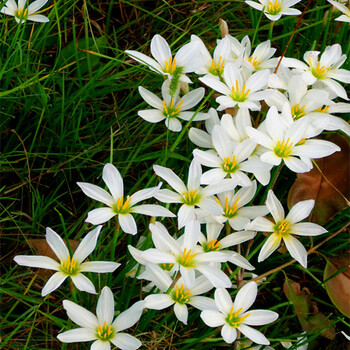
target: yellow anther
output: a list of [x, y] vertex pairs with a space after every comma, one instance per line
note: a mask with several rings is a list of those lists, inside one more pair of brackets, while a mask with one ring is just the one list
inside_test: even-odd
[[290, 223], [285, 219], [283, 219], [282, 222], [278, 223], [274, 226], [274, 232], [282, 238], [284, 235], [288, 234], [288, 232], [290, 229]]
[[321, 107], [315, 110], [314, 112], [326, 113], [330, 107], [331, 106], [323, 106], [325, 107]]
[[290, 156], [292, 152], [292, 148], [293, 144], [292, 141], [291, 143], [289, 138], [286, 140], [278, 141], [275, 147], [274, 146], [274, 151], [277, 156], [281, 158], [286, 158]]
[[192, 249], [191, 249], [187, 251], [187, 248], [184, 248], [184, 250], [182, 256], [178, 257], [178, 261], [177, 262], [181, 265], [185, 267], [194, 267], [194, 260], [193, 262], [194, 257], [199, 253], [191, 253], [192, 251]]
[[298, 104], [292, 106], [291, 110], [293, 118], [294, 119], [296, 120], [302, 117], [306, 114], [305, 111], [305, 106], [304, 104], [301, 108]]
[[176, 68], [176, 59], [171, 57], [169, 57], [164, 63], [164, 70], [166, 73], [170, 73], [170, 74], [174, 73], [174, 72]]
[[128, 198], [124, 203], [124, 199], [122, 195], [121, 197], [119, 197], [116, 203], [113, 207], [115, 213], [127, 213], [129, 210], [131, 199], [132, 198]]
[[169, 118], [176, 117], [179, 113], [181, 110], [181, 106], [183, 102], [183, 100], [180, 100], [176, 107], [174, 107], [174, 98], [171, 98], [171, 100], [169, 105], [168, 107], [166, 103], [164, 100], [162, 101], [163, 105], [163, 114], [164, 116]]
[[210, 73], [217, 76], [222, 75], [223, 70], [224, 68], [225, 60], [222, 60], [222, 56], [220, 56], [219, 59], [218, 63], [216, 65], [215, 59], [212, 59], [210, 71]]
[[236, 169], [237, 161], [236, 163], [235, 155], [233, 155], [232, 158], [228, 157], [224, 157], [224, 161], [223, 168], [224, 171], [230, 173], [231, 173], [238, 169]]
[[25, 18], [27, 16], [28, 12], [28, 10], [26, 9], [22, 10], [24, 9], [18, 9], [17, 13], [17, 17], [19, 18], [23, 17], [21, 18]]
[[269, 1], [267, 9], [267, 13], [268, 12], [273, 15], [274, 15], [278, 14], [281, 10], [281, 1], [277, 0], [273, 1]]
[[300, 140], [296, 145], [297, 146], [299, 146], [305, 143], [306, 139], [307, 138], [304, 138]]
[[250, 313], [242, 317], [239, 316], [242, 311], [242, 308], [238, 309], [235, 313], [234, 311], [234, 307], [232, 306], [229, 313], [226, 318], [225, 320], [230, 326], [234, 327], [238, 327], [240, 324], [241, 323], [250, 316]]
[[168, 112], [168, 109], [165, 101], [163, 99], [162, 103], [163, 102], [164, 111], [166, 114], [170, 114]]
[[239, 83], [237, 79], [236, 82], [235, 86], [232, 86], [231, 91], [232, 89], [232, 97], [234, 101], [240, 102], [244, 102], [248, 97], [248, 95], [250, 91], [250, 89], [249, 88], [246, 92], [246, 84], [244, 83], [241, 91], [239, 88]]
[[208, 244], [208, 248], [210, 248], [210, 250], [215, 250], [219, 248], [220, 247], [220, 243], [221, 242], [217, 241], [217, 239], [215, 239], [211, 241]]
[[189, 205], [193, 205], [197, 204], [199, 200], [199, 196], [197, 194], [197, 189], [193, 191], [186, 192], [182, 195], [184, 195], [184, 203], [188, 204]]
[[257, 57], [252, 56], [248, 58], [248, 60], [254, 67], [255, 69], [261, 62], [262, 61], [258, 61]]
[[61, 261], [61, 266], [60, 270], [64, 273], [68, 275], [74, 275], [79, 272], [79, 270], [78, 261], [68, 256], [62, 263]]

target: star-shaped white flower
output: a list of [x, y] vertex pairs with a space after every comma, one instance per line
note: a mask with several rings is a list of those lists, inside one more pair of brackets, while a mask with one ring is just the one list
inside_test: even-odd
[[[331, 0], [327, 0], [329, 3], [343, 13], [342, 15], [335, 19], [337, 21], [346, 22], [350, 23], [350, 8], [343, 4], [338, 1]], [[349, 2], [348, 5], [349, 7]]]
[[77, 183], [84, 193], [91, 198], [101, 202], [109, 207], [106, 207], [95, 209], [89, 212], [86, 221], [94, 225], [101, 224], [109, 220], [116, 215], [118, 215], [118, 221], [123, 231], [135, 235], [137, 232], [136, 222], [130, 213], [137, 213], [150, 216], [175, 217], [169, 210], [158, 205], [141, 205], [135, 206], [135, 204], [152, 197], [157, 193], [161, 185], [152, 188], [141, 190], [124, 199], [124, 187], [123, 180], [118, 170], [114, 165], [107, 163], [104, 167], [102, 177], [111, 193], [111, 194], [98, 186], [89, 183], [79, 182]]
[[88, 255], [95, 249], [98, 237], [101, 230], [102, 226], [98, 226], [86, 235], [77, 248], [72, 257], [66, 245], [60, 236], [50, 228], [47, 228], [45, 237], [48, 244], [60, 261], [60, 262], [46, 256], [34, 256], [18, 255], [13, 258], [19, 265], [33, 267], [49, 269], [57, 272], [51, 276], [45, 285], [41, 293], [44, 297], [59, 287], [67, 277], [71, 277], [74, 284], [78, 290], [85, 291], [89, 293], [96, 294], [95, 288], [93, 284], [82, 272], [94, 272], [99, 273], [112, 272], [121, 264], [107, 261], [90, 261], [84, 262]]
[[307, 268], [307, 251], [300, 241], [298, 241], [293, 235], [304, 236], [316, 236], [328, 232], [323, 227], [314, 223], [306, 222], [300, 223], [300, 221], [308, 217], [315, 204], [315, 200], [309, 200], [301, 201], [293, 206], [286, 217], [283, 207], [271, 189], [269, 190], [266, 203], [268, 209], [273, 217], [274, 222], [262, 217], [256, 218], [248, 225], [247, 229], [266, 232], [272, 232], [264, 244], [259, 254], [258, 261], [261, 262], [270, 256], [280, 245], [282, 240], [285, 244], [292, 257], [298, 261], [303, 267]]
[[141, 317], [144, 307], [144, 301], [137, 302], [128, 309], [120, 313], [113, 321], [114, 313], [114, 299], [113, 294], [109, 287], [105, 286], [102, 290], [98, 300], [96, 312], [97, 317], [91, 312], [71, 301], [67, 300], [63, 300], [63, 306], [66, 311], [69, 318], [75, 323], [81, 327], [58, 334], [57, 338], [62, 342], [67, 343], [74, 343], [79, 342], [94, 341], [89, 349], [93, 350], [111, 350], [111, 343], [119, 349], [126, 350], [131, 350], [138, 349], [142, 344], [138, 339], [122, 331], [133, 326]]
[[200, 315], [203, 321], [210, 327], [218, 327], [223, 326], [221, 330], [221, 334], [226, 343], [232, 344], [237, 339], [237, 329], [254, 342], [258, 344], [266, 345], [270, 344], [267, 338], [260, 332], [249, 326], [258, 326], [267, 324], [273, 322], [278, 318], [278, 314], [275, 312], [267, 310], [253, 310], [247, 311], [255, 301], [257, 294], [257, 284], [254, 282], [249, 282], [239, 290], [233, 303], [230, 295], [226, 289], [220, 288], [216, 289], [214, 296], [218, 311], [208, 310], [204, 310]]
[[45, 16], [37, 13], [47, 2], [49, 0], [37, 0], [27, 6], [26, 5], [27, 0], [18, 0], [18, 6], [15, 0], [8, 0], [1, 9], [0, 12], [10, 16], [14, 16], [17, 23], [24, 23], [27, 19], [36, 22], [43, 22], [41, 23], [49, 22], [49, 19]]

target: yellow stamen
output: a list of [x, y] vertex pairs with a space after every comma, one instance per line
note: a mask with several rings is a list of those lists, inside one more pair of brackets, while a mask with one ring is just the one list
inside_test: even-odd
[[233, 155], [231, 160], [230, 157], [224, 157], [224, 159], [223, 170], [228, 173], [232, 173], [236, 171], [237, 169], [236, 164], [237, 166], [236, 158], [235, 160], [235, 155]]
[[193, 262], [194, 257], [199, 253], [191, 253], [192, 251], [192, 249], [191, 249], [187, 251], [187, 248], [184, 248], [184, 250], [182, 256], [179, 256], [177, 260], [178, 260], [177, 262], [181, 265], [185, 267], [194, 267], [194, 260]]
[[315, 110], [314, 112], [317, 112], [326, 113], [330, 107], [331, 106], [323, 106], [325, 107], [321, 107]]
[[284, 218], [281, 222], [276, 224], [273, 229], [274, 229], [274, 232], [281, 238], [283, 238], [286, 234], [287, 236], [289, 229], [290, 231], [290, 223], [285, 219]]
[[253, 56], [252, 56], [248, 58], [248, 60], [254, 67], [255, 69], [261, 62], [262, 61], [258, 61], [258, 58]]
[[248, 97], [248, 95], [250, 91], [250, 89], [249, 88], [246, 92], [246, 84], [244, 83], [241, 91], [239, 88], [239, 83], [237, 79], [236, 82], [235, 86], [232, 86], [231, 90], [232, 90], [232, 97], [234, 101], [239, 102], [244, 102]]
[[234, 307], [232, 306], [229, 313], [226, 318], [225, 321], [232, 327], [237, 327], [246, 319], [250, 316], [250, 313], [249, 313], [242, 317], [239, 316], [242, 311], [242, 308], [238, 309], [235, 313], [234, 311]]
[[305, 105], [304, 105], [301, 107], [299, 107], [299, 104], [295, 104], [297, 105], [293, 105], [291, 109], [292, 115], [294, 120], [300, 119], [302, 117], [306, 114], [305, 109]]
[[193, 191], [186, 192], [183, 194], [184, 198], [183, 202], [188, 205], [189, 205], [193, 206], [199, 202], [199, 195], [197, 195], [197, 189]]
[[112, 325], [107, 326], [107, 322], [105, 320], [103, 326], [103, 327], [100, 325], [98, 326], [96, 331], [97, 333], [97, 338], [103, 341], [109, 341], [112, 337], [114, 333], [114, 329], [113, 329]]
[[169, 57], [164, 63], [164, 72], [172, 74], [175, 71], [176, 67], [176, 59], [171, 57]]
[[281, 1], [277, 0], [273, 1], [275, 2], [269, 1], [267, 9], [267, 12], [271, 14], [272, 15], [277, 15], [281, 10]]
[[321, 66], [321, 64], [319, 60], [318, 63], [316, 67], [311, 69], [312, 73], [317, 79], [321, 79], [321, 80], [326, 78], [326, 74], [330, 69], [330, 67]]
[[28, 10], [26, 9], [22, 10], [24, 9], [18, 9], [17, 14], [17, 16], [15, 17], [20, 18], [24, 18], [22, 19], [26, 18], [26, 17], [28, 14]]
[[292, 141], [291, 143], [289, 138], [286, 140], [278, 141], [275, 147], [274, 148], [275, 155], [281, 158], [286, 158], [290, 156], [292, 152], [292, 148], [293, 144]]
[[78, 261], [69, 256], [62, 262], [61, 263], [60, 269], [64, 274], [69, 275], [74, 275], [78, 273], [79, 271], [79, 266]]
[[216, 65], [215, 59], [212, 59], [211, 66], [210, 70], [209, 68], [210, 73], [216, 76], [221, 76], [223, 72], [225, 61], [226, 60], [222, 60], [222, 56], [220, 56], [219, 59], [218, 63]]
[[116, 203], [113, 207], [115, 213], [120, 214], [124, 214], [129, 212], [130, 202], [131, 202], [131, 198], [128, 198], [124, 203], [124, 199], [123, 196], [121, 197], [119, 197]]

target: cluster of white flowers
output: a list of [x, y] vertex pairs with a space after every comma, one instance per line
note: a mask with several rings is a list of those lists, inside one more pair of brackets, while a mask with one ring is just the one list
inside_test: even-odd
[[[243, 269], [253, 270], [255, 266], [231, 247], [254, 239], [258, 230], [268, 234], [259, 254], [258, 262], [267, 259], [283, 242], [293, 258], [307, 268], [307, 253], [302, 243], [293, 236], [313, 236], [325, 233], [325, 229], [313, 223], [300, 221], [308, 217], [314, 206], [314, 200], [305, 200], [294, 205], [286, 216], [282, 205], [273, 192], [269, 189], [265, 205], [251, 205], [257, 191], [257, 181], [263, 186], [269, 185], [273, 167], [284, 163], [292, 172], [301, 173], [309, 171], [313, 166], [312, 159], [325, 157], [341, 149], [331, 142], [313, 138], [325, 130], [340, 130], [349, 135], [350, 127], [345, 121], [332, 113], [350, 113], [350, 103], [335, 101], [339, 98], [349, 100], [342, 83], [350, 83], [350, 72], [340, 68], [346, 58], [338, 44], [327, 47], [324, 52], [310, 51], [305, 53], [303, 62], [296, 59], [283, 57], [279, 70], [275, 69], [280, 59], [273, 56], [276, 51], [268, 41], [259, 44], [252, 53], [250, 38], [245, 37], [240, 41], [229, 35], [219, 40], [212, 57], [201, 39], [193, 35], [189, 43], [180, 48], [174, 57], [166, 40], [157, 34], [152, 38], [150, 50], [153, 58], [134, 50], [125, 51], [129, 56], [165, 78], [161, 88], [162, 99], [144, 87], [139, 87], [140, 96], [153, 108], [139, 111], [138, 115], [148, 122], [155, 123], [164, 120], [169, 131], [178, 132], [182, 130], [181, 121], [205, 121], [205, 131], [194, 127], [189, 130], [189, 138], [198, 148], [193, 151], [186, 184], [173, 170], [154, 164], [154, 173], [171, 187], [161, 189], [162, 183], [155, 187], [141, 190], [125, 198], [123, 178], [117, 168], [111, 164], [106, 164], [103, 169], [102, 178], [110, 193], [98, 186], [83, 182], [76, 183], [87, 196], [106, 205], [88, 212], [87, 222], [97, 226], [115, 217], [122, 232], [134, 235], [139, 231], [132, 213], [158, 217], [177, 217], [177, 231], [170, 233], [162, 223], [156, 221], [149, 225], [154, 248], [128, 247], [132, 256], [141, 266], [137, 278], [149, 281], [146, 291], [153, 292], [114, 319], [114, 299], [111, 289], [106, 286], [102, 289], [97, 305], [96, 315], [69, 300], [63, 300], [63, 306], [71, 320], [81, 327], [61, 333], [57, 337], [63, 342], [95, 341], [90, 348], [95, 350], [110, 349], [110, 342], [121, 349], [135, 349], [142, 345], [139, 340], [121, 331], [134, 325], [140, 318], [144, 308], [160, 310], [174, 305], [175, 316], [186, 325], [188, 320], [188, 305], [202, 311], [200, 317], [210, 327], [221, 327], [221, 334], [225, 342], [233, 343], [239, 331], [257, 344], [268, 345], [269, 341], [263, 334], [251, 327], [269, 324], [278, 318], [277, 312], [262, 310], [248, 310], [256, 299], [258, 285], [254, 282], [247, 282], [236, 294], [235, 300], [230, 299], [235, 289], [224, 265], [233, 264]], [[60, 237], [48, 227], [45, 238], [60, 262], [43, 256], [16, 256], [15, 261], [20, 265], [51, 269], [57, 271], [48, 281], [42, 291], [43, 297], [58, 288], [69, 276], [78, 290], [96, 294], [95, 286], [82, 272], [112, 272], [121, 264], [104, 261], [84, 261], [95, 248], [102, 226], [98, 226], [86, 235], [73, 255]], [[15, 16], [17, 23], [27, 20], [44, 21], [36, 12], [48, 0], [38, 0], [25, 9], [25, 1], [8, 0], [1, 12]], [[284, 15], [298, 15], [300, 11], [289, 8], [300, 1], [245, 1], [263, 12], [274, 22]], [[203, 86], [189, 91], [189, 73], [200, 75], [199, 81], [220, 94], [215, 98], [219, 106], [204, 113], [198, 106], [206, 93]], [[262, 101], [269, 107], [265, 120], [259, 124], [252, 122], [252, 113], [261, 111]], [[178, 208], [177, 215], [159, 204], [137, 204], [153, 197], [158, 201]], [[225, 112], [220, 118], [217, 112], [229, 109], [234, 108], [234, 116]], [[202, 295], [214, 289], [214, 299]], [[274, 220], [266, 218], [269, 213]]]

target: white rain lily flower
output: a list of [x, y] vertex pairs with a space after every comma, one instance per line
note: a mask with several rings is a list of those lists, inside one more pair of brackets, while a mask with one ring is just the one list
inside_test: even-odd
[[268, 78], [270, 74], [269, 70], [261, 70], [253, 74], [245, 81], [241, 73], [235, 64], [229, 62], [225, 67], [223, 77], [224, 83], [215, 78], [207, 75], [198, 79], [211, 88], [224, 95], [216, 98], [216, 102], [220, 104], [218, 108], [219, 111], [233, 107], [246, 108], [253, 111], [260, 110], [260, 104], [258, 101], [262, 100], [268, 97], [272, 91], [270, 90], [261, 90], [267, 87]]
[[214, 215], [222, 215], [223, 211], [220, 205], [215, 200], [212, 196], [218, 193], [231, 190], [235, 188], [237, 184], [231, 179], [229, 179], [218, 181], [215, 184], [204, 187], [204, 188], [200, 186], [200, 181], [202, 174], [201, 166], [197, 159], [193, 159], [190, 165], [187, 186], [184, 183], [172, 170], [158, 165], [153, 166], [155, 173], [166, 181], [176, 192], [167, 189], [159, 190], [155, 196], [156, 199], [165, 203], [183, 203], [178, 212], [178, 229], [184, 227], [189, 221], [196, 220], [195, 206], [208, 211]]
[[302, 0], [258, 0], [259, 3], [254, 1], [246, 0], [244, 1], [252, 7], [260, 11], [264, 11], [265, 16], [272, 21], [276, 21], [280, 19], [282, 15], [300, 15], [301, 13], [300, 11], [290, 7], [300, 2]]
[[38, 14], [38, 10], [46, 4], [48, 0], [37, 0], [27, 6], [26, 7], [27, 0], [18, 0], [18, 6], [15, 0], [8, 0], [1, 9], [0, 12], [7, 15], [14, 16], [17, 23], [23, 23], [27, 20], [44, 23], [49, 22], [49, 20], [45, 15]]
[[203, 321], [210, 327], [218, 327], [223, 326], [221, 330], [221, 334], [225, 342], [229, 344], [233, 343], [237, 337], [237, 329], [256, 344], [269, 345], [270, 343], [264, 335], [250, 326], [256, 326], [265, 325], [273, 322], [278, 318], [278, 314], [275, 312], [267, 310], [253, 310], [247, 311], [255, 301], [257, 294], [257, 284], [254, 282], [249, 282], [239, 290], [233, 303], [230, 295], [226, 289], [220, 288], [216, 289], [214, 296], [218, 311], [208, 310], [204, 310], [200, 315]]
[[300, 263], [305, 269], [307, 266], [307, 252], [305, 248], [293, 235], [304, 236], [317, 236], [328, 231], [319, 225], [313, 223], [307, 222], [300, 223], [300, 221], [308, 217], [314, 207], [315, 201], [313, 200], [307, 200], [299, 202], [293, 206], [286, 217], [283, 207], [271, 189], [269, 190], [267, 198], [266, 204], [274, 220], [274, 222], [262, 217], [254, 219], [248, 226], [246, 229], [267, 232], [272, 232], [264, 244], [259, 254], [258, 261], [261, 262], [270, 256], [280, 245], [282, 240], [285, 244], [292, 257]]
[[152, 239], [156, 248], [151, 248], [141, 252], [142, 258], [153, 264], [168, 264], [169, 268], [173, 264], [175, 271], [180, 271], [182, 277], [188, 289], [195, 285], [195, 273], [197, 271], [204, 275], [212, 284], [216, 288], [220, 287], [229, 288], [232, 284], [230, 279], [219, 267], [211, 266], [211, 262], [220, 263], [227, 261], [227, 255], [221, 252], [214, 251], [210, 252], [202, 252], [197, 250], [197, 244], [200, 232], [200, 225], [198, 221], [190, 221], [185, 227], [185, 231], [183, 235], [176, 240], [172, 237], [161, 223], [150, 224], [150, 230], [152, 233]]
[[341, 332], [348, 341], [350, 341], [350, 335], [347, 334], [343, 331], [341, 331]]
[[344, 14], [335, 19], [337, 21], [346, 22], [350, 23], [350, 8], [343, 4], [337, 1], [331, 0], [327, 0], [329, 3], [343, 13]]
[[188, 309], [187, 304], [188, 304], [200, 310], [215, 310], [216, 308], [214, 300], [210, 298], [199, 295], [205, 293], [212, 289], [213, 285], [208, 280], [205, 276], [199, 276], [195, 281], [193, 286], [189, 288], [186, 284], [183, 278], [180, 278], [172, 289], [166, 294], [153, 294], [149, 295], [144, 299], [146, 308], [158, 310], [164, 309], [170, 306], [174, 305], [174, 312], [177, 319], [187, 325], [188, 315]]
[[135, 213], [152, 216], [171, 217], [176, 217], [169, 210], [158, 205], [134, 205], [144, 200], [153, 197], [158, 191], [161, 185], [151, 188], [138, 191], [124, 200], [124, 189], [123, 180], [118, 170], [114, 165], [107, 163], [104, 167], [102, 177], [108, 188], [111, 194], [100, 187], [93, 184], [82, 182], [77, 182], [78, 185], [87, 196], [103, 203], [109, 207], [95, 209], [89, 212], [86, 221], [94, 225], [101, 224], [106, 222], [116, 215], [118, 215], [118, 221], [122, 230], [133, 235], [137, 233], [137, 229], [136, 222], [130, 213]]
[[94, 350], [111, 350], [111, 343], [119, 349], [126, 350], [131, 350], [138, 349], [142, 344], [137, 338], [122, 331], [128, 328], [132, 327], [141, 317], [144, 307], [144, 301], [140, 301], [135, 303], [128, 309], [120, 313], [113, 321], [114, 313], [114, 299], [113, 294], [110, 288], [105, 285], [97, 302], [96, 317], [93, 313], [73, 302], [68, 300], [63, 300], [63, 306], [66, 311], [69, 318], [81, 328], [77, 328], [58, 334], [57, 338], [64, 343], [70, 343], [94, 341], [89, 349]]
[[201, 177], [201, 183], [211, 185], [223, 180], [227, 177], [231, 177], [238, 185], [245, 187], [251, 185], [251, 181], [245, 172], [252, 173], [264, 186], [270, 181], [270, 166], [258, 159], [249, 158], [256, 148], [256, 143], [251, 139], [246, 139], [239, 143], [233, 141], [222, 126], [214, 126], [212, 134], [212, 142], [216, 152], [208, 151], [203, 151], [196, 149], [193, 152], [195, 159], [198, 159], [201, 164], [208, 167], [213, 168], [203, 173]]
[[307, 51], [304, 55], [304, 61], [308, 63], [306, 64], [294, 58], [283, 58], [282, 63], [283, 65], [303, 71], [302, 76], [307, 85], [312, 85], [316, 83], [319, 83], [321, 87], [325, 85], [330, 89], [338, 96], [342, 97], [343, 99], [348, 100], [347, 93], [343, 86], [336, 81], [335, 80], [345, 83], [350, 83], [350, 71], [344, 69], [340, 69], [340, 67], [346, 60], [346, 55], [342, 53], [342, 48], [338, 43], [331, 46], [327, 46], [325, 50], [321, 55], [320, 59], [318, 59], [320, 52], [318, 51]]
[[58, 288], [67, 277], [71, 277], [72, 281], [77, 289], [81, 291], [85, 291], [89, 293], [96, 294], [95, 288], [93, 284], [82, 272], [94, 272], [99, 273], [112, 272], [121, 265], [119, 263], [104, 261], [90, 261], [84, 262], [88, 255], [95, 249], [98, 237], [101, 230], [102, 226], [98, 226], [86, 235], [77, 248], [72, 257], [66, 245], [60, 236], [50, 228], [46, 228], [46, 241], [59, 260], [60, 262], [46, 256], [34, 256], [18, 255], [13, 258], [18, 265], [25, 266], [43, 268], [58, 271], [53, 274], [47, 282], [42, 290], [42, 296], [45, 296]]
[[199, 240], [200, 246], [200, 250], [204, 252], [219, 251], [223, 253], [227, 254], [227, 261], [232, 263], [238, 266], [248, 270], [254, 270], [255, 268], [250, 264], [248, 260], [238, 253], [231, 250], [223, 250], [225, 249], [242, 243], [254, 238], [255, 232], [251, 231], [247, 231], [235, 232], [226, 236], [220, 240], [219, 237], [220, 234], [224, 225], [216, 223], [207, 223], [206, 227], [207, 229], [206, 236], [200, 232]]
[[190, 109], [198, 104], [202, 99], [205, 92], [204, 88], [199, 88], [195, 89], [181, 97], [177, 93], [174, 97], [170, 95], [170, 80], [165, 80], [162, 86], [162, 94], [163, 100], [148, 90], [140, 86], [139, 87], [139, 93], [145, 101], [155, 109], [142, 110], [138, 112], [138, 115], [148, 122], [155, 123], [165, 120], [165, 124], [171, 131], [178, 132], [182, 130], [180, 119], [187, 121], [191, 120], [196, 121], [204, 120], [210, 118], [210, 114], [200, 112], [196, 113], [188, 110]]
[[167, 76], [169, 79], [175, 75], [180, 75], [180, 81], [191, 83], [191, 80], [184, 74], [187, 73], [193, 72], [203, 65], [203, 61], [199, 50], [199, 46], [198, 42], [193, 41], [181, 47], [173, 58], [170, 47], [164, 38], [157, 34], [152, 38], [150, 48], [152, 56], [156, 59], [153, 59], [135, 50], [126, 50], [125, 52], [134, 59], [139, 62], [147, 65], [153, 72]]
[[277, 166], [283, 161], [289, 169], [297, 173], [309, 172], [313, 166], [309, 159], [325, 157], [337, 151], [341, 151], [339, 147], [333, 143], [327, 141], [315, 139], [310, 140], [306, 140], [309, 121], [304, 119], [299, 120], [291, 124], [286, 121], [288, 117], [282, 117], [278, 114], [276, 106], [272, 106], [268, 112], [264, 124], [266, 132], [249, 127], [247, 127], [247, 134], [259, 144], [267, 149], [261, 154], [260, 159], [264, 162]]
[[224, 215], [215, 217], [215, 220], [220, 223], [228, 222], [231, 227], [236, 231], [245, 230], [251, 219], [262, 216], [266, 215], [269, 211], [265, 205], [251, 206], [246, 206], [253, 198], [255, 195], [257, 187], [256, 181], [254, 179], [251, 186], [242, 188], [237, 191], [230, 191], [221, 193], [217, 195], [218, 199], [217, 201], [222, 207], [224, 211]]

